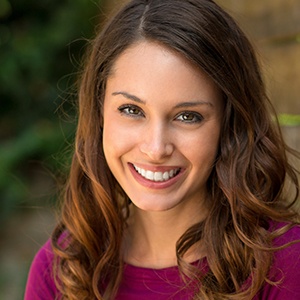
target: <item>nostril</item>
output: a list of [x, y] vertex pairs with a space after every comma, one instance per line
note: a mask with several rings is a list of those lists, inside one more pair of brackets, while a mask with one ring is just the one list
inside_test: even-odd
[[173, 151], [174, 151], [174, 147], [172, 144], [168, 143], [152, 142], [154, 143], [143, 143], [140, 147], [140, 151], [150, 157], [151, 159], [156, 160], [172, 155]]
[[171, 144], [167, 144], [166, 147], [166, 151], [167, 155], [171, 155], [172, 154], [174, 150], [174, 146]]

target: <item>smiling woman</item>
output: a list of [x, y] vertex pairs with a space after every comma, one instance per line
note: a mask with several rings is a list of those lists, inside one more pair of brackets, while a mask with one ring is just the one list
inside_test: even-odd
[[[142, 42], [131, 47], [115, 61], [113, 74], [108, 77], [103, 109], [103, 147], [106, 160], [111, 171], [122, 188], [137, 208], [149, 211], [158, 211], [172, 209], [180, 211], [185, 210], [186, 214], [179, 213], [177, 217], [189, 215], [194, 210], [203, 211], [189, 225], [204, 219], [206, 191], [206, 183], [210, 174], [217, 153], [222, 116], [223, 101], [221, 92], [208, 76], [192, 65], [183, 56], [168, 50], [165, 46], [156, 43]], [[174, 247], [173, 255], [168, 255], [173, 264], [176, 256]], [[184, 231], [188, 228], [182, 228], [180, 232]]]
[[[285, 145], [273, 116], [273, 111], [266, 94], [260, 71], [252, 46], [232, 18], [211, 0], [132, 0], [119, 11], [96, 37], [89, 52], [79, 91], [79, 118], [74, 155], [60, 220], [51, 239], [37, 254], [29, 275], [25, 299], [211, 299], [233, 299], [278, 300], [299, 299], [300, 261], [293, 258], [300, 252], [300, 237], [299, 216], [293, 207], [297, 200], [299, 188], [296, 171], [287, 160], [287, 151], [293, 152]], [[290, 185], [288, 195], [284, 187], [288, 178]]]

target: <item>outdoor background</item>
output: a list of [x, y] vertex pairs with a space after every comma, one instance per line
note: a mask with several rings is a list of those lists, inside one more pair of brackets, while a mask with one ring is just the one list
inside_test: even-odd
[[[50, 235], [55, 223], [59, 192], [68, 168], [76, 120], [73, 104], [76, 100], [75, 84], [86, 42], [94, 33], [94, 27], [111, 9], [120, 4], [122, 0], [40, 0], [0, 0], [0, 300], [15, 300], [22, 299], [28, 270], [34, 254]], [[279, 114], [284, 134], [289, 145], [300, 150], [300, 0], [220, 0], [216, 1], [227, 9], [238, 21], [250, 37], [259, 53], [259, 58], [262, 64], [269, 94]]]

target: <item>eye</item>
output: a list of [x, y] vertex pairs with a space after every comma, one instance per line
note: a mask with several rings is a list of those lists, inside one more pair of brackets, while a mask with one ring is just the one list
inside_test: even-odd
[[194, 112], [184, 112], [179, 114], [178, 114], [175, 119], [181, 122], [186, 123], [198, 123], [202, 121], [203, 120], [203, 116], [201, 114]]
[[127, 104], [119, 107], [118, 109], [122, 115], [123, 114], [132, 117], [137, 117], [144, 116], [144, 114], [142, 110], [138, 107], [134, 105], [131, 105]]

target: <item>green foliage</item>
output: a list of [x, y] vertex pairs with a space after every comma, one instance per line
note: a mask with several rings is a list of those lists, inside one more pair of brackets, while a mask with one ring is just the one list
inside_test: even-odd
[[279, 120], [280, 125], [285, 126], [300, 126], [300, 115], [282, 114], [280, 114], [278, 118]]
[[27, 186], [33, 183], [29, 179], [31, 173], [29, 161], [34, 161], [44, 165], [46, 161], [47, 168], [63, 166], [65, 157], [52, 157], [57, 153], [73, 138], [75, 124], [61, 119], [57, 112], [61, 106], [73, 118], [72, 102], [74, 98], [71, 93], [76, 78], [86, 38], [93, 36], [94, 24], [100, 11], [99, 7], [100, 3], [84, 0], [0, 0], [0, 6], [0, 132], [0, 223], [15, 209], [21, 205], [31, 204], [30, 194]]

